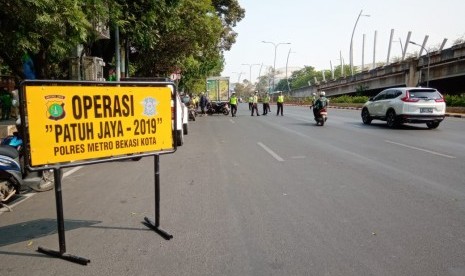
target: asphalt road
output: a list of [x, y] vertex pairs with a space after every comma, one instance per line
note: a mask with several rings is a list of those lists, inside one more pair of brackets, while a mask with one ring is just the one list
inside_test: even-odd
[[384, 122], [376, 121], [367, 126], [362, 124], [359, 110], [329, 110], [329, 120], [323, 128], [314, 125], [309, 108], [285, 106], [284, 117], [273, 114], [252, 118], [244, 103], [235, 117], [220, 115], [200, 117], [189, 125], [189, 134], [176, 153], [160, 156], [161, 204], [160, 227], [175, 237], [167, 241], [141, 224], [145, 216], [154, 218], [154, 164], [152, 156], [138, 161], [113, 162], [88, 166], [70, 172], [63, 180], [63, 195], [67, 253], [91, 259], [86, 267], [37, 253], [37, 246], [59, 249], [56, 225], [55, 197], [53, 192], [38, 193], [14, 206], [13, 211], [0, 214], [0, 275], [357, 275], [465, 275], [465, 119], [447, 118], [436, 130], [428, 130], [425, 125], [410, 125], [395, 129], [388, 129]]

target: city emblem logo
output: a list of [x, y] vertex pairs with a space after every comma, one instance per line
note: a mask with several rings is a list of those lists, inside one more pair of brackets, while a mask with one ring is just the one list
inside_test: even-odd
[[47, 111], [47, 115], [48, 119], [54, 120], [56, 121], [60, 120], [64, 118], [66, 114], [64, 107], [65, 106], [64, 99], [65, 101], [65, 96], [59, 95], [49, 95], [45, 96]]
[[158, 102], [155, 98], [150, 97], [146, 97], [141, 103], [143, 106], [143, 114], [147, 116], [153, 116], [157, 114], [157, 110], [156, 107], [159, 103]]

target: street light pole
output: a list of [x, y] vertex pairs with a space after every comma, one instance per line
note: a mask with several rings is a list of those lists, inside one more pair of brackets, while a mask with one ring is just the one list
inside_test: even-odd
[[240, 78], [243, 72], [231, 72], [237, 74], [238, 74], [238, 79], [237, 83], [240, 83]]
[[365, 16], [368, 17], [371, 15], [364, 15], [362, 14], [363, 10], [361, 10], [359, 14], [355, 23], [351, 37], [350, 48], [350, 63], [351, 75], [353, 76], [354, 72], [353, 74], [353, 38], [357, 24], [361, 16]]
[[252, 66], [257, 65], [261, 65], [259, 64], [243, 64], [241, 65], [245, 65], [249, 66], [249, 80], [252, 85], [252, 81], [251, 70]]
[[287, 56], [286, 67], [286, 78], [288, 89], [288, 93], [290, 90], [290, 86], [288, 78], [288, 65], [289, 57], [291, 53], [295, 53], [296, 52], [291, 52], [291, 50], [290, 48]]
[[272, 88], [273, 92], [275, 88], [275, 81], [276, 67], [275, 69], [276, 59], [277, 48], [279, 45], [286, 44], [292, 44], [287, 42], [281, 43], [277, 43], [277, 44], [273, 42], [263, 41], [261, 42], [264, 43], [268, 43], [273, 45], [274, 47], [274, 56], [273, 71]]
[[413, 44], [420, 47], [424, 50], [426, 51], [428, 59], [427, 70], [427, 75], [426, 86], [429, 87], [429, 82], [430, 76], [429, 78], [430, 70], [430, 54], [428, 50], [423, 46], [412, 41], [409, 41], [409, 43]]

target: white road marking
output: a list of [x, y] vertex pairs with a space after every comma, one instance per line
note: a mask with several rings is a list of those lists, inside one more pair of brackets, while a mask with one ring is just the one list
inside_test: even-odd
[[235, 121], [233, 119], [229, 119], [231, 123], [235, 124]]
[[24, 201], [25, 200], [33, 196], [35, 194], [33, 193], [26, 193], [28, 194], [23, 194], [22, 193], [21, 198], [15, 199], [13, 204], [8, 204], [8, 207], [10, 208], [4, 207], [0, 208], [0, 215], [5, 212], [13, 212], [14, 210], [13, 208]]
[[295, 159], [304, 159], [307, 157], [305, 156], [293, 156], [290, 158]]
[[425, 152], [440, 156], [448, 158], [454, 159], [457, 157], [436, 152], [429, 150], [416, 147], [407, 145], [405, 144], [394, 142], [389, 140], [385, 140], [385, 142], [393, 144], [400, 146]]
[[67, 177], [68, 176], [82, 168], [84, 166], [79, 166], [77, 167], [76, 167], [68, 171], [63, 174], [63, 178]]
[[260, 142], [256, 143], [260, 146], [272, 156], [278, 161], [282, 162], [283, 161], [285, 160], [282, 158], [277, 154], [269, 148], [262, 143]]

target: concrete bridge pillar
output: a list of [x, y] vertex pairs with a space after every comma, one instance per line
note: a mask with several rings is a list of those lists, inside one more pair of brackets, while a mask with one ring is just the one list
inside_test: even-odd
[[417, 70], [418, 64], [418, 59], [414, 59], [409, 61], [409, 69], [407, 74], [406, 75], [406, 83], [405, 81], [406, 86], [411, 87], [416, 87], [419, 82], [421, 71]]

